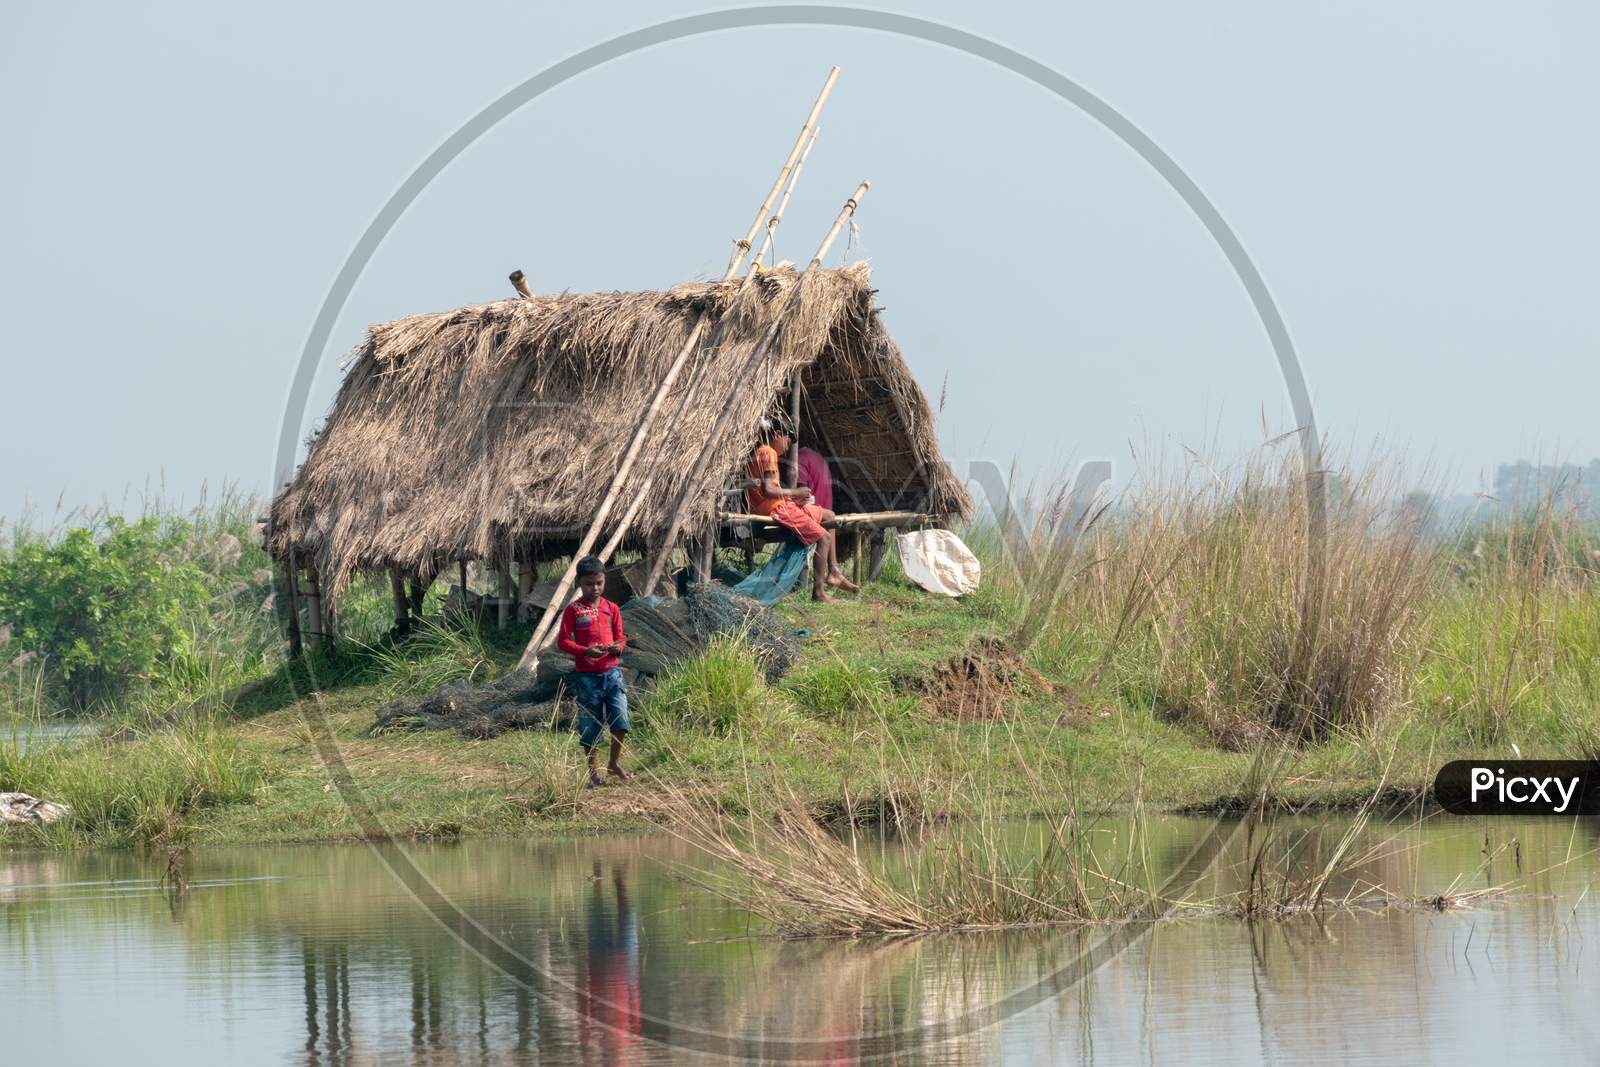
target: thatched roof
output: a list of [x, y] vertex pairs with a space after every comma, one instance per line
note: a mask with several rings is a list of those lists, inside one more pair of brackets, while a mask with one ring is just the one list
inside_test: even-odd
[[[865, 264], [809, 273], [776, 343], [752, 379], [739, 384], [737, 407], [716, 444], [711, 470], [688, 470], [763, 333], [793, 290], [798, 275], [786, 268], [762, 274], [740, 299], [738, 283], [692, 283], [664, 292], [570, 294], [532, 300], [512, 299], [374, 326], [355, 355], [326, 424], [312, 440], [307, 459], [273, 503], [267, 541], [272, 555], [315, 563], [335, 594], [355, 572], [396, 566], [432, 575], [456, 559], [502, 560], [515, 544], [557, 545], [580, 535], [591, 520], [641, 416], [702, 309], [728, 324], [715, 348], [709, 328], [669, 399], [620, 499], [624, 504], [649, 487], [632, 542], [663, 532], [673, 502], [688, 482], [698, 522], [710, 521], [717, 491], [747, 463], [759, 423], [795, 370], [801, 370], [807, 398], [800, 435], [833, 460], [836, 510], [915, 510], [963, 516], [971, 505], [964, 489], [938, 454], [931, 409], [878, 318]], [[697, 400], [686, 413], [680, 400], [691, 387]]]

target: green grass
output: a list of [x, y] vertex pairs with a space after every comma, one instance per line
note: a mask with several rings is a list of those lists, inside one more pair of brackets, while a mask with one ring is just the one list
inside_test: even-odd
[[[1246, 791], [1253, 743], [1292, 740], [1276, 794], [1283, 804], [1358, 804], [1385, 776], [1395, 796], [1419, 794], [1446, 759], [1478, 755], [1579, 756], [1600, 750], [1600, 601], [1590, 531], [1551, 511], [1505, 528], [1485, 526], [1434, 542], [1384, 511], [1393, 494], [1372, 480], [1348, 479], [1328, 515], [1327, 569], [1308, 572], [1305, 514], [1290, 471], [1258, 466], [1233, 473], [1204, 470], [1135, 490], [1069, 553], [1048, 528], [973, 530], [985, 567], [981, 591], [956, 602], [911, 587], [891, 554], [882, 579], [836, 605], [790, 597], [779, 610], [811, 634], [792, 672], [770, 685], [755, 654], [730, 637], [676, 667], [636, 708], [627, 759], [645, 772], [634, 786], [585, 792], [581, 756], [571, 734], [535, 730], [480, 741], [442, 732], [373, 732], [376, 708], [458, 679], [494, 679], [515, 663], [529, 628], [431, 624], [403, 645], [390, 641], [386, 584], [358, 583], [338, 606], [340, 640], [293, 663], [283, 662], [242, 502], [186, 518], [184, 550], [205, 561], [216, 596], [192, 617], [195, 656], [100, 718], [105, 739], [24, 750], [0, 729], [0, 786], [74, 804], [76, 814], [48, 838], [50, 844], [351, 839], [361, 832], [321, 755], [330, 742], [383, 825], [395, 835], [586, 832], [639, 827], [666, 816], [657, 799], [668, 787], [700, 790], [722, 811], [778, 806], [779, 794], [830, 818], [860, 806], [962, 817], [949, 783], [981, 781], [988, 811], [1006, 817], [1125, 807], [1134, 793], [1151, 809], [1225, 807]], [[8, 649], [0, 679], [5, 714], [31, 722], [60, 710], [45, 667]], [[948, 697], [973, 661], [1000, 688], [987, 719]], [[1319, 590], [1317, 624], [1304, 648], [1294, 642], [1308, 585]], [[40, 834], [12, 829], [0, 841], [34, 845]], [[1031, 563], [1002, 548], [1006, 541], [1031, 545]]]
[[112, 735], [52, 743], [25, 745], [14, 725], [10, 737], [0, 741], [0, 786], [69, 804], [71, 813], [57, 823], [27, 832], [49, 843], [138, 844], [184, 844], [192, 834], [194, 822], [213, 808], [250, 801], [265, 782], [266, 764], [260, 753], [232, 727], [206, 715], [127, 737], [125, 728]]

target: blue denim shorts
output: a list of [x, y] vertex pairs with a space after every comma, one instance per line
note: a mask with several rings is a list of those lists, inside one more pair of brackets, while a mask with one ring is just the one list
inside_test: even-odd
[[625, 733], [630, 729], [625, 689], [620, 668], [612, 668], [602, 672], [576, 672], [571, 676], [575, 699], [583, 709], [577, 724], [580, 742], [586, 748], [592, 748], [600, 743], [606, 730]]

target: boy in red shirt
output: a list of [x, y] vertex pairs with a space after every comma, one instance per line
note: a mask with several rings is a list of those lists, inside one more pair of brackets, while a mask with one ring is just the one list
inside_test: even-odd
[[619, 606], [603, 597], [605, 574], [603, 563], [595, 556], [585, 556], [577, 565], [577, 582], [581, 595], [563, 611], [557, 644], [560, 650], [573, 656], [575, 664], [573, 683], [576, 699], [583, 710], [578, 722], [579, 742], [586, 751], [591, 789], [606, 784], [597, 769], [597, 748], [607, 728], [611, 734], [608, 774], [624, 781], [633, 777], [620, 766], [621, 747], [630, 728], [625, 690], [620, 669], [620, 655], [627, 646]]

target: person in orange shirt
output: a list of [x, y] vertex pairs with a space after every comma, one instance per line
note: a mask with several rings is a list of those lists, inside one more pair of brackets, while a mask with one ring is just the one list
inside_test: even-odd
[[816, 601], [830, 602], [829, 587], [856, 593], [860, 588], [846, 578], [838, 564], [835, 534], [823, 525], [834, 520], [834, 513], [815, 504], [807, 487], [785, 488], [781, 484], [778, 455], [789, 450], [793, 432], [783, 417], [769, 416], [762, 419], [761, 438], [747, 471], [748, 476], [759, 483], [746, 491], [746, 501], [751, 513], [767, 517], [790, 530], [793, 537], [803, 545], [817, 545], [813, 571], [815, 576], [813, 595]]

